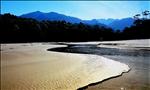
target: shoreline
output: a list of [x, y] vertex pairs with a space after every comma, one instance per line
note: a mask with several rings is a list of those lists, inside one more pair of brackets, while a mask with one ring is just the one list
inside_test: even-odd
[[[28, 82], [29, 83], [35, 83], [34, 88], [41, 89], [39, 88], [43, 89], [36, 86], [36, 83], [43, 83], [45, 88], [48, 89], [58, 87], [66, 88], [71, 86], [66, 86], [64, 85], [69, 85], [66, 83], [70, 83], [72, 85], [78, 85], [73, 88], [76, 89], [83, 86], [88, 86], [85, 84], [90, 84], [90, 83], [102, 81], [104, 79], [111, 77], [117, 76], [122, 74], [122, 72], [127, 72], [130, 68], [126, 65], [117, 61], [112, 60], [96, 55], [86, 55], [67, 53], [50, 52], [45, 50], [51, 46], [51, 48], [61, 47], [63, 45], [54, 45], [38, 44], [34, 43], [32, 44], [21, 44], [3, 45], [2, 48], [2, 58], [1, 62], [2, 78], [2, 87], [0, 88], [7, 88], [11, 89], [11, 85], [13, 85], [13, 88], [17, 90], [17, 88], [23, 88], [23, 86], [19, 86], [23, 84], [19, 84], [16, 80], [21, 80], [21, 82], [27, 84], [28, 88], [33, 88], [25, 82], [24, 81], [24, 80]], [[66, 79], [69, 74], [69, 76], [71, 81], [66, 82], [65, 77]], [[36, 78], [33, 76], [31, 77], [30, 75], [36, 75], [33, 73], [37, 73]], [[48, 82], [50, 86], [55, 86], [53, 87], [49, 87], [47, 86]], [[54, 83], [50, 83], [49, 81], [54, 80]], [[111, 64], [112, 66], [116, 65], [116, 67], [111, 68]], [[44, 80], [48, 80], [48, 81], [47, 85]], [[59, 85], [63, 84], [65, 87], [59, 86]], [[41, 78], [42, 82], [38, 82]], [[54, 64], [58, 64], [59, 66], [58, 67]], [[111, 72], [116, 69], [116, 72]], [[35, 82], [31, 81], [32, 79], [37, 82]], [[47, 73], [48, 67], [50, 71], [48, 71]], [[45, 58], [44, 62], [43, 63], [43, 59]], [[23, 58], [21, 61], [19, 59]], [[28, 66], [29, 67], [31, 68], [29, 70]], [[52, 72], [54, 73], [52, 75], [51, 71]], [[56, 69], [56, 72], [55, 70], [51, 69]], [[47, 72], [43, 72], [43, 70], [45, 71]], [[67, 59], [62, 59], [64, 58], [66, 58]], [[61, 59], [64, 61], [59, 60]], [[41, 76], [42, 74], [42, 77], [38, 77]], [[19, 73], [19, 75], [16, 74]], [[8, 75], [12, 74], [11, 75], [11, 76]], [[7, 60], [10, 59], [12, 60]], [[61, 76], [58, 75], [60, 74]], [[49, 75], [51, 76], [46, 76]], [[73, 76], [76, 75], [78, 76]], [[84, 79], [86, 78], [87, 80]], [[65, 81], [60, 81], [63, 80]]]
[[88, 89], [88, 87], [98, 85], [96, 84], [100, 84], [108, 80], [113, 79], [119, 77], [121, 77], [124, 73], [128, 73], [130, 70], [131, 72], [131, 68], [126, 72], [122, 72], [120, 75], [114, 76], [104, 79], [104, 80], [93, 83], [91, 83], [85, 86], [79, 88], [76, 90], [81, 90]]
[[[150, 57], [150, 39], [147, 39], [143, 40], [134, 40], [120, 41], [102, 42], [107, 45], [104, 47], [101, 45], [98, 46], [93, 48], [85, 45], [92, 45], [93, 43], [87, 42], [86, 44], [82, 43], [70, 43], [69, 45], [73, 44], [74, 45], [82, 45], [82, 47], [73, 47], [69, 48], [53, 49], [55, 51], [67, 52], [70, 51], [73, 53], [89, 54], [90, 53], [97, 55], [101, 55], [107, 58], [112, 59], [117, 61], [122, 62], [130, 66], [132, 69], [129, 73], [123, 75], [123, 76], [111, 79], [104, 82], [101, 82], [97, 84], [90, 86], [86, 87], [86, 90], [148, 90], [150, 89], [149, 74], [148, 72], [150, 72], [150, 61], [149, 63]], [[116, 55], [114, 54], [114, 51], [119, 54]], [[109, 51], [109, 53], [104, 51], [107, 50]], [[93, 42], [95, 43], [97, 42]], [[98, 49], [98, 53], [97, 51]], [[102, 52], [104, 53], [101, 53]]]

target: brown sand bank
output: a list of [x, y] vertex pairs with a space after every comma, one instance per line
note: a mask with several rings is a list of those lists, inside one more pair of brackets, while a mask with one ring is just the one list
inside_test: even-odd
[[48, 48], [59, 47], [63, 45], [54, 45], [35, 43], [31, 43], [33, 44], [2, 44], [1, 49], [1, 90], [74, 90], [80, 87], [82, 87], [91, 83], [93, 83], [101, 81], [104, 79], [115, 76], [119, 75], [123, 72], [127, 72], [130, 68], [128, 66], [122, 63], [112, 60], [100, 56], [94, 55], [75, 54], [67, 53], [63, 53], [47, 51]]

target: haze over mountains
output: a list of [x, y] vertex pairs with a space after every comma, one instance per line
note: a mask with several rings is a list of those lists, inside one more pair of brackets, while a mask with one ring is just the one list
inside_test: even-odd
[[38, 11], [34, 12], [33, 12], [21, 15], [20, 17], [28, 18], [32, 18], [40, 21], [45, 20], [56, 21], [65, 20], [66, 22], [75, 23], [80, 23], [80, 22], [91, 25], [97, 25], [107, 27], [109, 27], [115, 30], [122, 30], [126, 27], [131, 27], [129, 26], [133, 25], [134, 19], [132, 18], [114, 19], [111, 18], [107, 19], [100, 19], [84, 20], [80, 19], [75, 17], [69, 16], [62, 14], [61, 14], [54, 12], [45, 13]]

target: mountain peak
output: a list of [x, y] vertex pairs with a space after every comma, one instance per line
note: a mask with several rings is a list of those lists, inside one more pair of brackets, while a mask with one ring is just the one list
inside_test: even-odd
[[86, 20], [82, 20], [78, 18], [69, 16], [62, 14], [58, 14], [60, 13], [54, 12], [45, 13], [38, 11], [34, 11], [36, 12], [33, 12], [21, 15], [21, 17], [28, 18], [32, 18], [40, 21], [44, 20], [55, 21], [61, 21], [63, 20], [67, 22], [74, 23], [79, 23], [81, 22], [86, 24], [93, 25], [106, 26], [106, 25], [114, 29], [115, 30], [120, 29], [118, 30], [122, 30], [126, 27], [131, 27], [129, 26], [133, 25], [134, 20], [132, 19], [134, 18], [128, 17], [129, 18], [115, 19], [110, 18], [106, 19], [98, 19]]
[[36, 12], [26, 13], [29, 14], [42, 14], [44, 12], [38, 11], [34, 11]]
[[45, 13], [38, 11], [34, 11], [36, 12], [33, 12], [21, 15], [21, 17], [28, 18], [32, 18], [40, 21], [43, 20], [57, 21], [60, 21], [65, 20], [66, 22], [77, 23], [82, 22], [82, 20], [78, 18], [74, 17], [67, 16], [62, 14], [56, 13], [58, 12], [53, 12]]
[[47, 14], [59, 14], [55, 12], [54, 12], [50, 12]]
[[35, 13], [43, 13], [40, 11], [35, 11]]

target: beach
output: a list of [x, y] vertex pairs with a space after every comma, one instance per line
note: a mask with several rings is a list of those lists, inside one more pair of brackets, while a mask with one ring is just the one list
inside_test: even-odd
[[[86, 87], [86, 90], [149, 90], [150, 88], [150, 39], [143, 39], [139, 40], [131, 40], [113, 41], [94, 42], [90, 42], [82, 43], [84, 42], [77, 43], [69, 43], [69, 45], [71, 44], [72, 46], [73, 47], [66, 48], [52, 49], [54, 50], [64, 52], [69, 52], [67, 51], [74, 53], [89, 54], [98, 55], [124, 63], [128, 65], [129, 65], [130, 69], [131, 69], [128, 73], [124, 73], [122, 76], [115, 78], [110, 79], [103, 82], [98, 83], [94, 85], [89, 85], [91, 86]], [[98, 45], [96, 46], [92, 46], [96, 44]], [[77, 45], [81, 45], [80, 47]], [[85, 45], [89, 45], [88, 47]]]
[[90, 84], [100, 82], [106, 79], [122, 75], [124, 73], [122, 72], [127, 72], [130, 70], [129, 66], [123, 63], [106, 58], [102, 56], [88, 54], [66, 53], [61, 52], [49, 51], [47, 49], [62, 47], [66, 47], [66, 45], [55, 45], [51, 43], [17, 43], [15, 44], [2, 44], [1, 47], [1, 90], [54, 90], [75, 90], [86, 86]]
[[150, 60], [150, 57], [146, 56], [145, 57], [139, 56], [140, 57], [127, 56], [129, 57], [123, 56], [107, 56], [105, 57], [113, 59], [119, 61], [120, 61], [124, 63], [129, 65], [131, 69], [128, 73], [126, 73], [120, 77], [114, 78], [98, 84], [93, 86], [88, 87], [87, 90], [149, 90], [150, 88], [150, 61], [147, 60]]

